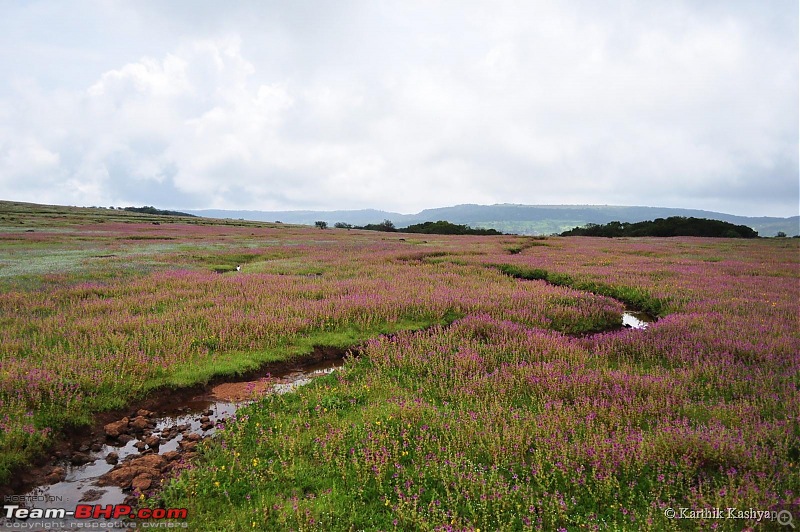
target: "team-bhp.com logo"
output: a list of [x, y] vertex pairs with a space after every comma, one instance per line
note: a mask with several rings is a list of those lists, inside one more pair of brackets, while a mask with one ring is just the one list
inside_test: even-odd
[[96, 505], [80, 504], [76, 506], [74, 510], [68, 510], [64, 508], [27, 508], [16, 505], [3, 505], [4, 511], [4, 517], [8, 519], [64, 519], [68, 518], [79, 519], [150, 519], [154, 520], [169, 519], [186, 519], [188, 515], [187, 508], [157, 508], [153, 509], [147, 508], [134, 509], [132, 506], [123, 504], [109, 505]]

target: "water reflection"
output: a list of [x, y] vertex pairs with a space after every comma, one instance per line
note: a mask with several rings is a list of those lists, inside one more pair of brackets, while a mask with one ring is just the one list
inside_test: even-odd
[[645, 313], [632, 311], [627, 311], [622, 314], [623, 322], [623, 326], [627, 328], [642, 329], [647, 328], [649, 324], [655, 321], [652, 317]]
[[[152, 434], [165, 434], [178, 427], [181, 435], [165, 441], [157, 449], [159, 454], [177, 450], [184, 435], [199, 434], [205, 437], [214, 433], [218, 425], [234, 415], [239, 408], [252, 402], [267, 393], [287, 393], [309, 383], [315, 378], [332, 372], [343, 365], [343, 359], [334, 359], [289, 369], [265, 378], [243, 382], [221, 383], [179, 405], [173, 405], [165, 410], [157, 411], [153, 417], [156, 424], [152, 430]], [[64, 479], [53, 484], [40, 486], [24, 494], [13, 497], [13, 503], [21, 507], [47, 509], [62, 508], [73, 512], [77, 504], [107, 505], [122, 504], [130, 493], [116, 486], [98, 486], [99, 478], [112, 470], [117, 462], [140, 455], [136, 445], [142, 440], [135, 438], [124, 444], [105, 444], [97, 452], [87, 452], [91, 461], [82, 465], [74, 465], [65, 460], [57, 464], [67, 472]], [[3, 513], [0, 517], [0, 528], [23, 528], [27, 530], [79, 527], [99, 523], [95, 520], [55, 519], [31, 519], [23, 521], [7, 519]], [[103, 528], [112, 527], [119, 520], [101, 519]], [[111, 453], [117, 454], [117, 460], [105, 461]]]

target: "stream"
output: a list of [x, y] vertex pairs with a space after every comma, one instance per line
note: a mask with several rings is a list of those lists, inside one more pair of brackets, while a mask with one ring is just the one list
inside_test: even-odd
[[622, 315], [624, 328], [643, 329], [647, 328], [652, 323], [656, 321], [653, 317], [645, 313], [631, 310], [627, 310]]
[[[329, 354], [323, 358], [315, 357], [259, 378], [211, 385], [184, 400], [162, 401], [162, 407], [153, 411], [141, 409], [120, 420], [105, 425], [101, 434], [92, 441], [87, 440], [72, 452], [57, 460], [43, 484], [20, 495], [6, 496], [0, 523], [4, 528], [32, 530], [78, 528], [101, 522], [108, 527], [126, 528], [136, 525], [121, 519], [95, 520], [78, 519], [69, 516], [41, 519], [31, 516], [30, 521], [9, 515], [8, 504], [25, 508], [75, 510], [77, 505], [111, 505], [130, 504], [138, 492], [137, 485], [143, 491], [149, 491], [151, 481], [147, 473], [138, 480], [124, 473], [145, 462], [158, 463], [158, 478], [153, 478], [151, 483], [160, 482], [161, 478], [186, 466], [194, 456], [195, 447], [200, 440], [213, 434], [241, 407], [268, 393], [286, 393], [311, 382], [316, 377], [331, 373], [344, 364], [343, 353], [333, 356]], [[623, 313], [623, 328], [644, 330], [654, 319], [646, 314], [628, 310]]]
[[[139, 432], [129, 431], [122, 439], [108, 436], [108, 427], [114, 423], [106, 425], [105, 444], [95, 440], [88, 450], [85, 445], [70, 457], [59, 460], [54, 469], [62, 478], [54, 483], [41, 485], [23, 494], [5, 497], [4, 510], [0, 517], [0, 528], [27, 530], [66, 529], [89, 526], [99, 521], [71, 517], [55, 518], [56, 512], [46, 519], [34, 518], [27, 520], [9, 516], [8, 504], [26, 508], [75, 510], [77, 505], [82, 504], [102, 506], [128, 504], [133, 490], [109, 483], [108, 476], [143, 457], [156, 454], [170, 459], [171, 470], [184, 466], [183, 459], [188, 451], [193, 451], [198, 441], [211, 435], [242, 407], [267, 393], [286, 393], [311, 382], [314, 378], [331, 373], [344, 364], [343, 358], [336, 358], [299, 365], [256, 380], [236, 382], [225, 382], [209, 387], [180, 405], [176, 405], [157, 411], [139, 410], [135, 416], [125, 417], [128, 426], [134, 425], [137, 419], [145, 419], [149, 425]], [[119, 519], [106, 519], [103, 528], [115, 527], [122, 528], [134, 526]], [[154, 436], [159, 442], [151, 445], [144, 442]]]

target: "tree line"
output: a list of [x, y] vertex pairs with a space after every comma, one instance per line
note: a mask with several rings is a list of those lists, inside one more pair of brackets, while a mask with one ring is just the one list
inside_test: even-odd
[[[469, 235], [502, 235], [503, 233], [493, 229], [473, 228], [467, 225], [455, 224], [442, 220], [435, 222], [430, 221], [418, 224], [413, 224], [403, 228], [397, 228], [392, 221], [388, 220], [375, 224], [367, 224], [362, 226], [358, 226], [342, 222], [335, 223], [333, 227], [345, 229], [356, 229], [389, 232], [417, 233], [422, 234]], [[316, 221], [315, 226], [322, 229], [328, 228], [327, 222], [321, 221]]]
[[155, 215], [177, 216], [196, 217], [195, 215], [182, 212], [178, 211], [158, 209], [152, 206], [135, 207], [132, 206], [128, 207], [120, 208], [119, 210]]
[[630, 237], [652, 236], [657, 237], [689, 236], [702, 237], [743, 238], [757, 238], [759, 233], [746, 225], [735, 225], [731, 223], [717, 220], [689, 217], [674, 216], [667, 218], [658, 218], [654, 220], [633, 223], [615, 221], [605, 224], [595, 224], [591, 223], [562, 232], [560, 236]]

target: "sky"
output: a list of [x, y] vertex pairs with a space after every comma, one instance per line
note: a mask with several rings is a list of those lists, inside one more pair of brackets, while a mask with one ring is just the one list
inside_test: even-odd
[[0, 0], [0, 199], [77, 206], [152, 206], [174, 209], [328, 210], [373, 208], [405, 213], [465, 203], [644, 205], [701, 209], [751, 216], [791, 216], [800, 214], [798, 36], [798, 0], [720, 0], [649, 2], [630, 0], [494, 1], [445, 0], [361, 1], [139, 1]]

